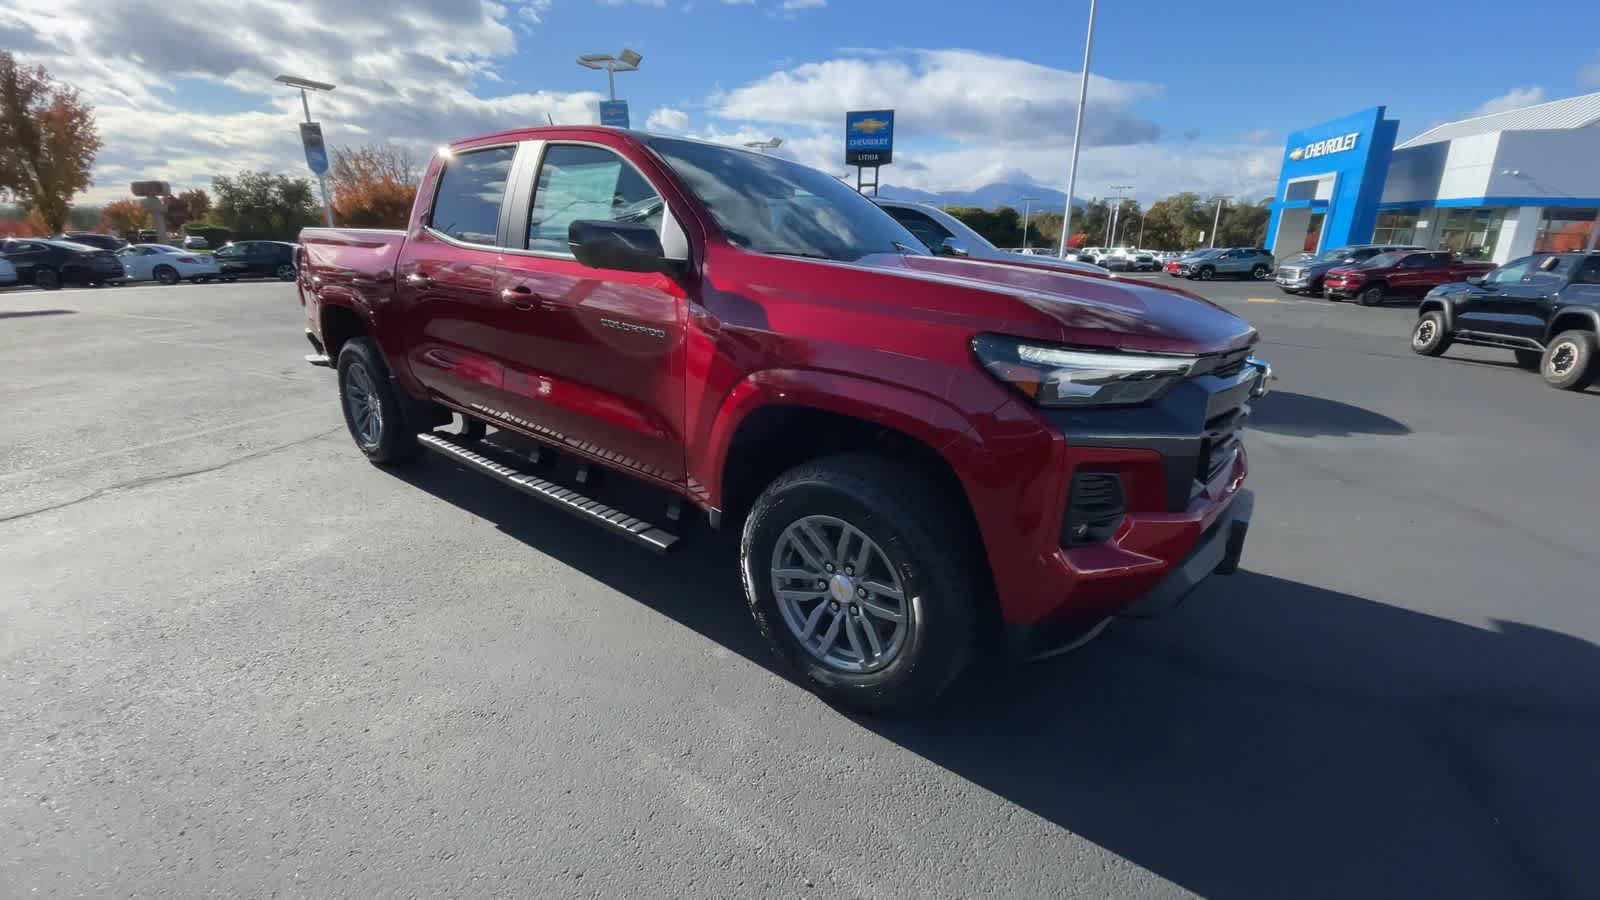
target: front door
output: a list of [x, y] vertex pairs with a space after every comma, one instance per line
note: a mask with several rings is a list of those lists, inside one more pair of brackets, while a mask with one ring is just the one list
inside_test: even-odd
[[1500, 293], [1497, 311], [1502, 314], [1507, 324], [1509, 334], [1543, 342], [1546, 336], [1546, 330], [1559, 303], [1559, 295], [1572, 273], [1573, 257], [1552, 255], [1535, 255], [1521, 279]]
[[1456, 328], [1500, 335], [1527, 336], [1527, 323], [1517, 324], [1513, 308], [1520, 304], [1518, 297], [1522, 292], [1523, 280], [1535, 261], [1536, 257], [1523, 257], [1492, 271], [1485, 276], [1481, 285], [1474, 286], [1457, 300], [1455, 310]]
[[568, 246], [568, 227], [577, 220], [608, 220], [651, 224], [659, 229], [671, 214], [648, 179], [616, 151], [595, 144], [554, 143], [544, 144], [525, 229], [524, 246], [505, 255], [498, 289], [515, 319], [516, 339], [506, 350], [506, 393], [511, 412], [570, 445], [615, 466], [678, 484], [684, 478], [684, 353], [685, 293], [679, 283], [666, 275], [590, 268], [578, 262]]

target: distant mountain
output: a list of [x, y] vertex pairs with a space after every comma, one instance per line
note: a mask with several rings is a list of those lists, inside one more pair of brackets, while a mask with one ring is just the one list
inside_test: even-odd
[[[1032, 203], [1033, 210], [1052, 210], [1058, 212], [1064, 207], [1065, 192], [1032, 184], [1020, 183], [993, 183], [968, 191], [929, 192], [886, 184], [880, 190], [880, 196], [887, 199], [930, 203], [942, 206], [971, 206], [989, 210], [1003, 205], [1021, 209], [1023, 205], [1020, 197], [1029, 196], [1036, 198]], [[1077, 202], [1080, 206], [1084, 202], [1080, 197]]]

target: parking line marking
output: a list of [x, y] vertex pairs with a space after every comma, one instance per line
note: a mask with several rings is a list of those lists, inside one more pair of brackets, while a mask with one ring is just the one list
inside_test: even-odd
[[1274, 303], [1278, 302], [1276, 298], [1266, 297], [1249, 297], [1246, 302], [1253, 303]]

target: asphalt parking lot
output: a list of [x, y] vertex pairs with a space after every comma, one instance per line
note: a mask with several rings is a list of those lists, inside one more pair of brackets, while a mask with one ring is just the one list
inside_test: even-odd
[[700, 531], [682, 552], [661, 560], [435, 460], [402, 475], [372, 468], [349, 446], [327, 371], [308, 367], [293, 287], [277, 283], [0, 293], [0, 847], [0, 896], [177, 894], [837, 897], [1571, 897], [1599, 895], [1600, 591], [1595, 587], [1600, 393], [1562, 394], [1496, 352], [1458, 347], [1442, 360], [1414, 357], [1406, 343], [1413, 311], [1287, 298], [1269, 284], [1214, 282], [1204, 292], [1257, 324], [1280, 382], [1257, 406], [1250, 443], [1257, 511], [1241, 574], [1213, 579], [1170, 617], [1118, 623], [1078, 654], [972, 681], [931, 718], [887, 721], [843, 715], [787, 680], [748, 620], [728, 540]]

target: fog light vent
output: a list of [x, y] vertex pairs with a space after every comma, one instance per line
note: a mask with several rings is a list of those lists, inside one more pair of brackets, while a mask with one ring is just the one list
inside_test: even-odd
[[1074, 546], [1104, 542], [1112, 537], [1121, 523], [1125, 511], [1122, 487], [1119, 476], [1109, 473], [1082, 472], [1075, 475], [1072, 482], [1061, 537], [1063, 546]]

